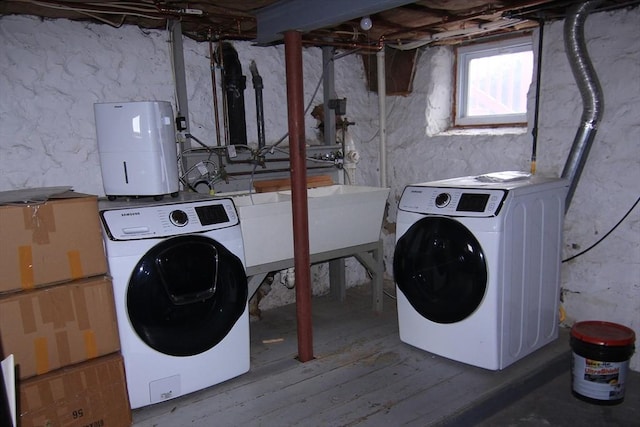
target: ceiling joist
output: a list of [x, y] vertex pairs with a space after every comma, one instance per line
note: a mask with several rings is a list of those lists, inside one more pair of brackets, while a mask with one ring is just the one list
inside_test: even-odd
[[[193, 1], [171, 0], [1, 0], [0, 15], [23, 14], [55, 19], [60, 18], [96, 22], [113, 26], [134, 25], [147, 29], [166, 29], [169, 21], [180, 20], [184, 35], [198, 41], [215, 40], [248, 40], [263, 44], [281, 43], [283, 31], [294, 30], [302, 32], [302, 40], [305, 45], [328, 46], [377, 50], [386, 45], [421, 46], [428, 44], [458, 43], [492, 35], [499, 35], [537, 26], [539, 22], [563, 19], [569, 6], [582, 0], [432, 0], [415, 1], [401, 0], [246, 0], [199, 0]], [[638, 6], [640, 0], [603, 0], [595, 11]], [[368, 30], [360, 28], [360, 19], [369, 15], [373, 26]]]

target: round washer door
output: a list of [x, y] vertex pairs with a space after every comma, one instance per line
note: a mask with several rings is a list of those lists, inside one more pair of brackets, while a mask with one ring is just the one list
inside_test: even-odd
[[436, 323], [454, 323], [465, 319], [477, 309], [481, 302], [485, 293], [487, 284], [487, 268], [484, 252], [472, 232], [459, 222], [447, 217], [427, 216], [414, 223], [396, 243], [393, 262], [395, 280], [398, 287], [406, 297], [415, 310], [424, 317]]
[[220, 342], [230, 331], [245, 310], [248, 290], [246, 274], [240, 259], [215, 240], [200, 235], [185, 235], [164, 240], [149, 250], [140, 260], [133, 271], [127, 288], [127, 311], [131, 323], [138, 336], [149, 346], [162, 353], [175, 356], [191, 356], [207, 351]]

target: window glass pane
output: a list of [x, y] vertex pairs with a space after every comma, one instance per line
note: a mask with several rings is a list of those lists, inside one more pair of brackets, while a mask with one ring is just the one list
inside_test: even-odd
[[532, 82], [533, 68], [533, 59], [532, 43], [529, 37], [520, 38], [467, 45], [457, 49], [457, 68], [455, 118], [455, 125], [463, 126], [476, 125], [502, 125], [527, 123], [527, 93]]
[[527, 92], [532, 79], [533, 55], [531, 51], [497, 55], [473, 59], [469, 62], [468, 79], [467, 116], [501, 115], [506, 114], [526, 114]]

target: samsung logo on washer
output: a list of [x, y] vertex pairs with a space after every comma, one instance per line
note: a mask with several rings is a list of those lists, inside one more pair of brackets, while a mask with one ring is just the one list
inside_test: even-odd
[[141, 215], [140, 212], [135, 212], [136, 211], [132, 212], [125, 212], [121, 213], [121, 216], [125, 217], [128, 216], [137, 216]]

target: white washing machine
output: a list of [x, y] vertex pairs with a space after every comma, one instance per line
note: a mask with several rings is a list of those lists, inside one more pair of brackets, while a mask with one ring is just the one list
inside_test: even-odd
[[113, 283], [117, 318], [131, 407], [136, 408], [163, 401], [211, 386], [249, 371], [249, 321], [247, 299], [247, 286], [242, 238], [237, 212], [231, 199], [213, 198], [195, 193], [181, 193], [178, 197], [164, 202], [136, 200], [124, 201], [99, 201], [99, 207], [109, 268]]
[[565, 180], [535, 176], [518, 172], [500, 172], [489, 174], [410, 185], [404, 189], [398, 208], [396, 243], [393, 263], [397, 294], [397, 306], [401, 341], [435, 354], [464, 363], [492, 370], [500, 370], [557, 338], [561, 249], [565, 200], [568, 184]]

